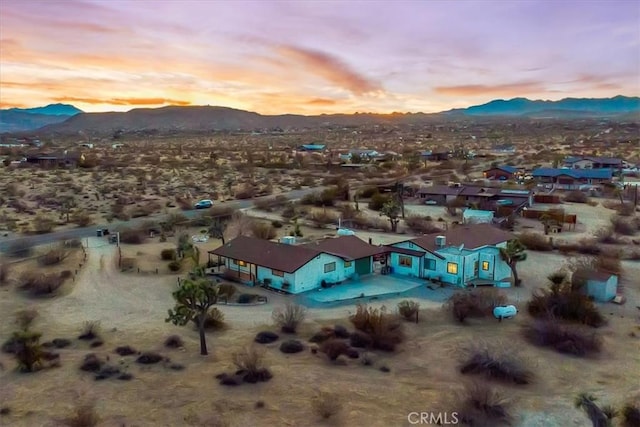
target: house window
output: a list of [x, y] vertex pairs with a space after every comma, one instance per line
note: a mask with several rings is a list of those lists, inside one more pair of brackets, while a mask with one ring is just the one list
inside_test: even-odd
[[428, 270], [436, 270], [436, 260], [434, 259], [425, 259], [425, 269]]
[[272, 274], [273, 276], [284, 277], [284, 273], [283, 271], [275, 270], [272, 269]]
[[332, 272], [336, 270], [336, 264], [335, 262], [331, 262], [324, 265], [324, 272], [327, 273]]
[[483, 261], [482, 264], [482, 270], [487, 271], [489, 270], [489, 262], [487, 261]]
[[352, 263], [351, 261], [345, 261], [344, 263], [344, 267], [347, 268], [351, 267]]
[[458, 265], [457, 263], [449, 262], [447, 264], [447, 272], [450, 274], [458, 274]]
[[244, 267], [248, 264], [244, 261], [237, 261], [237, 265], [241, 267]]
[[408, 256], [399, 256], [399, 265], [402, 266], [411, 267], [412, 265], [412, 258]]

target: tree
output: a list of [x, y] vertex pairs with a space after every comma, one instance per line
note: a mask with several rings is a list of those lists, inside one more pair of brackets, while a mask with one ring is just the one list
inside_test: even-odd
[[201, 355], [208, 355], [206, 342], [205, 329], [205, 324], [210, 308], [217, 304], [222, 292], [219, 284], [215, 284], [204, 278], [196, 278], [195, 280], [185, 279], [178, 288], [172, 295], [176, 302], [174, 308], [168, 311], [168, 317], [165, 321], [170, 322], [176, 325], [184, 326], [194, 319], [198, 327], [200, 339], [200, 349]]
[[391, 199], [384, 203], [379, 215], [388, 217], [391, 225], [391, 231], [396, 233], [398, 224], [400, 220], [401, 208], [398, 202], [393, 199]]
[[66, 216], [66, 223], [70, 223], [70, 215], [73, 209], [77, 207], [77, 204], [74, 197], [66, 197], [61, 201], [60, 206], [61, 217]]
[[508, 242], [505, 248], [500, 248], [500, 253], [502, 260], [506, 262], [510, 268], [512, 272], [515, 286], [520, 286], [521, 282], [518, 276], [517, 269], [517, 263], [526, 259], [525, 247], [517, 238]]
[[19, 369], [24, 372], [33, 372], [41, 365], [44, 355], [42, 348], [42, 346], [39, 341], [42, 334], [38, 332], [35, 332], [25, 329], [18, 332], [13, 333], [12, 339], [15, 350], [14, 354], [19, 365]]

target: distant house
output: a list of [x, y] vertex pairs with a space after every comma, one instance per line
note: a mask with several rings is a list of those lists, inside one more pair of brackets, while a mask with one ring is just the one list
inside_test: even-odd
[[302, 151], [319, 152], [323, 151], [326, 149], [326, 145], [322, 144], [305, 144], [298, 147], [298, 150]]
[[66, 152], [62, 153], [39, 154], [26, 156], [26, 163], [30, 164], [34, 164], [44, 168], [73, 168], [78, 166], [79, 162], [84, 159], [84, 156], [78, 153], [73, 153]]
[[505, 247], [508, 242], [516, 237], [512, 234], [497, 228], [490, 224], [456, 225], [447, 231], [436, 233], [394, 244], [393, 247], [418, 252], [418, 256], [412, 253], [400, 254], [391, 254], [391, 265], [393, 269], [393, 273], [436, 280], [444, 283], [460, 286], [489, 283], [498, 286], [510, 286], [511, 272], [509, 266], [501, 259], [500, 248]]
[[588, 156], [569, 156], [563, 160], [562, 165], [563, 168], [576, 169], [619, 169], [623, 167], [624, 162], [622, 159], [610, 157]]
[[500, 154], [508, 154], [515, 153], [516, 151], [516, 147], [512, 144], [502, 144], [498, 145], [494, 145], [491, 150], [492, 152]]
[[496, 166], [486, 170], [483, 173], [484, 178], [490, 179], [501, 180], [510, 180], [516, 178], [516, 176], [520, 171], [520, 169], [512, 166], [505, 165], [503, 166]]
[[434, 186], [421, 188], [415, 193], [418, 197], [427, 201], [432, 201], [439, 205], [444, 205], [448, 202], [457, 199], [458, 194], [461, 190], [461, 186], [436, 185], [432, 185]]
[[435, 185], [433, 186], [419, 189], [416, 194], [419, 198], [434, 202], [438, 205], [443, 205], [453, 200], [459, 199], [470, 205], [475, 203], [480, 209], [491, 210], [495, 210], [498, 205], [527, 206], [533, 205], [533, 194], [531, 190], [517, 190], [458, 185], [449, 186], [443, 185]]
[[449, 159], [452, 155], [453, 154], [449, 151], [440, 151], [436, 152], [430, 151], [424, 151], [420, 153], [421, 160], [426, 161], [444, 161]]
[[493, 211], [484, 210], [468, 209], [464, 209], [462, 216], [463, 224], [474, 224], [487, 223], [489, 224], [493, 222], [494, 215]]
[[581, 269], [572, 274], [572, 285], [578, 287], [590, 297], [591, 297], [598, 302], [607, 302], [612, 300], [617, 296], [618, 276], [613, 274], [597, 271]]
[[587, 185], [595, 185], [612, 182], [613, 172], [611, 169], [575, 169], [539, 168], [532, 171], [532, 177], [540, 184], [550, 184], [557, 188], [569, 190], [573, 190], [578, 189], [582, 186]]

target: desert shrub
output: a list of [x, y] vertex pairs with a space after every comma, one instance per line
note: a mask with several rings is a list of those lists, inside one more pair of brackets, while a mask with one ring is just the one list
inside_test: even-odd
[[272, 227], [276, 229], [281, 228], [283, 227], [283, 223], [281, 221], [277, 220], [273, 220], [271, 223]]
[[32, 372], [36, 370], [41, 366], [44, 359], [44, 352], [40, 343], [41, 333], [26, 330], [24, 331], [14, 332], [12, 336], [13, 346], [13, 353], [18, 365], [19, 370], [23, 372]]
[[256, 298], [256, 295], [252, 294], [241, 294], [238, 296], [237, 303], [240, 304], [249, 304], [254, 302]]
[[96, 339], [90, 343], [90, 347], [93, 348], [101, 347], [104, 343], [105, 342], [100, 339]]
[[340, 355], [348, 353], [349, 345], [345, 341], [337, 339], [330, 339], [323, 342], [320, 347], [320, 352], [324, 353], [331, 361], [335, 361]]
[[457, 396], [457, 401], [454, 407], [458, 414], [458, 418], [461, 423], [472, 426], [487, 427], [496, 427], [502, 425], [511, 425], [511, 416], [509, 412], [509, 402], [503, 395], [491, 386], [487, 384], [473, 382], [466, 385], [465, 390]]
[[55, 226], [55, 221], [43, 215], [38, 215], [32, 220], [32, 225], [34, 233], [39, 234], [45, 234], [51, 232]]
[[414, 301], [408, 300], [402, 300], [398, 305], [398, 311], [401, 316], [405, 319], [410, 321], [415, 320], [417, 323], [420, 305], [420, 304]]
[[116, 353], [121, 356], [126, 356], [136, 354], [137, 352], [135, 349], [130, 346], [126, 345], [127, 346], [120, 346], [115, 349], [115, 353]]
[[542, 251], [549, 251], [553, 250], [553, 246], [547, 237], [541, 234], [537, 233], [529, 232], [525, 232], [527, 233], [522, 233], [519, 237], [520, 242], [529, 250]]
[[373, 197], [374, 195], [379, 194], [379, 192], [378, 188], [374, 186], [369, 186], [371, 187], [366, 187], [362, 189], [358, 192], [358, 197], [361, 198], [368, 199]]
[[296, 210], [296, 205], [291, 202], [286, 205], [285, 206], [281, 214], [282, 217], [286, 219], [290, 219], [296, 216], [297, 215]]
[[120, 242], [128, 244], [141, 244], [146, 241], [147, 235], [144, 231], [141, 230], [125, 228], [120, 231]]
[[384, 205], [386, 203], [391, 200], [391, 196], [382, 194], [376, 193], [371, 198], [368, 204], [369, 209], [375, 210], [376, 211], [380, 211]]
[[78, 337], [79, 340], [83, 340], [88, 341], [93, 340], [99, 338], [100, 334], [100, 321], [85, 321]]
[[275, 324], [280, 328], [283, 333], [295, 333], [297, 328], [304, 320], [306, 316], [306, 308], [297, 304], [287, 303], [284, 308], [275, 309], [272, 314], [272, 318]]
[[549, 318], [550, 319], [537, 320], [523, 328], [523, 335], [529, 342], [537, 346], [546, 347], [550, 347], [561, 353], [582, 357], [601, 351], [602, 342], [598, 334], [594, 331], [590, 331], [578, 325], [563, 325], [557, 319]]
[[329, 339], [333, 338], [337, 338], [337, 336], [333, 328], [329, 327], [323, 327], [323, 328], [312, 336], [309, 340], [310, 342], [315, 343], [321, 343]]
[[333, 328], [333, 332], [335, 336], [335, 337], [339, 338], [346, 339], [350, 338], [350, 334], [346, 327], [345, 327], [341, 325], [335, 325]]
[[184, 345], [184, 343], [180, 336], [174, 335], [170, 335], [172, 336], [167, 337], [164, 342], [164, 346], [168, 348], [182, 348]]
[[274, 208], [281, 207], [288, 203], [287, 196], [278, 196], [260, 199], [254, 201], [254, 206], [258, 209], [263, 210], [269, 212], [273, 210]]
[[155, 352], [147, 351], [148, 352], [144, 352], [136, 359], [136, 363], [143, 364], [156, 364], [162, 361], [163, 359], [162, 355], [159, 355], [161, 354]]
[[485, 346], [475, 345], [461, 350], [461, 352], [464, 356], [459, 369], [462, 374], [475, 374], [484, 375], [487, 379], [491, 379], [509, 383], [514, 383], [520, 385], [529, 384], [533, 376], [532, 371], [525, 366], [525, 361], [511, 349], [499, 351]]
[[329, 419], [333, 417], [335, 418], [343, 409], [343, 405], [340, 399], [337, 395], [325, 392], [321, 392], [313, 398], [311, 402], [313, 411], [320, 419]]
[[[226, 324], [224, 320], [224, 314], [221, 310], [216, 307], [212, 307], [209, 311], [206, 316], [204, 327], [210, 330], [219, 330], [225, 328]], [[195, 326], [198, 327], [198, 318], [191, 319]]]
[[280, 346], [280, 351], [283, 353], [288, 354], [292, 354], [301, 352], [304, 350], [304, 346], [301, 341], [295, 340], [286, 340], [288, 341], [283, 341]]
[[449, 300], [447, 304], [456, 320], [463, 324], [467, 318], [472, 317], [478, 318], [491, 315], [495, 306], [504, 305], [506, 302], [506, 297], [496, 289], [492, 288], [483, 289], [477, 288], [472, 290], [459, 292], [455, 293]]
[[570, 192], [564, 196], [564, 201], [568, 202], [581, 203], [587, 203], [589, 202], [589, 198], [586, 193], [579, 191], [572, 191]]
[[52, 344], [54, 348], [60, 349], [68, 347], [71, 345], [71, 341], [67, 339], [61, 338], [56, 338], [51, 341]]
[[28, 330], [32, 325], [35, 320], [39, 315], [38, 311], [35, 309], [23, 309], [16, 312], [15, 317], [15, 323], [20, 330]]
[[263, 331], [258, 333], [254, 339], [255, 342], [262, 344], [266, 344], [274, 342], [279, 339], [279, 337], [276, 333], [269, 331]]
[[0, 286], [4, 285], [8, 283], [10, 271], [11, 269], [9, 265], [10, 264], [0, 262]]
[[33, 271], [26, 271], [19, 277], [19, 288], [34, 296], [46, 295], [47, 294], [52, 294], [62, 286], [64, 282], [64, 276], [55, 273], [49, 274], [40, 273]]
[[400, 344], [404, 340], [403, 326], [397, 317], [387, 312], [384, 306], [378, 309], [364, 305], [358, 305], [355, 314], [351, 315], [349, 319], [356, 329], [369, 335], [372, 341], [372, 346], [377, 349], [385, 351], [394, 351], [397, 344]]
[[177, 258], [176, 250], [172, 248], [167, 248], [169, 249], [163, 249], [161, 252], [161, 259], [165, 261], [175, 261]]
[[627, 219], [619, 215], [615, 215], [611, 217], [610, 221], [614, 232], [623, 235], [634, 235], [638, 229], [637, 225], [635, 221], [631, 219]]
[[97, 413], [93, 404], [85, 404], [77, 407], [73, 415], [62, 420], [62, 425], [69, 427], [94, 427], [98, 425], [100, 421], [100, 419]]
[[85, 227], [89, 225], [93, 222], [91, 217], [89, 213], [85, 211], [81, 211], [76, 213], [71, 217], [71, 222], [72, 222], [80, 227]]
[[177, 261], [178, 260], [174, 260], [170, 262], [167, 264], [168, 268], [171, 272], [177, 272], [181, 270], [182, 266], [181, 262]]
[[368, 348], [372, 346], [373, 342], [372, 338], [367, 334], [363, 332], [355, 330], [350, 337], [350, 342], [351, 346], [358, 348]]
[[565, 285], [554, 289], [534, 291], [527, 306], [530, 315], [537, 318], [544, 318], [552, 315], [560, 319], [582, 323], [594, 327], [602, 326], [606, 321], [593, 302], [585, 295], [577, 290], [573, 290], [570, 285]]
[[621, 417], [622, 421], [624, 427], [636, 427], [640, 425], [640, 409], [638, 406], [631, 403], [626, 403], [623, 407], [620, 412]]
[[338, 222], [338, 218], [336, 214], [328, 211], [318, 209], [314, 209], [305, 217], [312, 222], [316, 227], [321, 228], [329, 224], [333, 224]]
[[33, 243], [26, 239], [18, 239], [9, 244], [6, 250], [6, 254], [11, 257], [18, 258], [25, 258], [31, 256], [33, 252]]
[[244, 382], [253, 383], [263, 381], [267, 381], [272, 378], [272, 375], [265, 365], [264, 360], [264, 352], [257, 349], [256, 347], [251, 346], [233, 354], [233, 362], [237, 369], [242, 373]]
[[56, 265], [62, 262], [68, 255], [68, 254], [64, 249], [60, 248], [53, 248], [38, 258], [38, 263], [43, 266], [47, 266]]
[[429, 234], [443, 231], [442, 229], [434, 224], [431, 220], [420, 216], [414, 215], [408, 215], [404, 220], [405, 224], [412, 232], [416, 233], [425, 234]]
[[277, 237], [277, 232], [275, 228], [271, 224], [257, 221], [253, 221], [251, 224], [251, 231], [254, 237], [261, 239], [267, 240], [271, 240]]

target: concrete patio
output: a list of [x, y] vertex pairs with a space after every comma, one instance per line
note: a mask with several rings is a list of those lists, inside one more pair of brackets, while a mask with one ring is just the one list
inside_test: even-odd
[[304, 294], [305, 299], [317, 303], [334, 303], [374, 297], [388, 297], [399, 296], [417, 288], [428, 286], [424, 279], [415, 279], [404, 277], [381, 275], [372, 275], [355, 281], [347, 281], [327, 289], [320, 289]]

